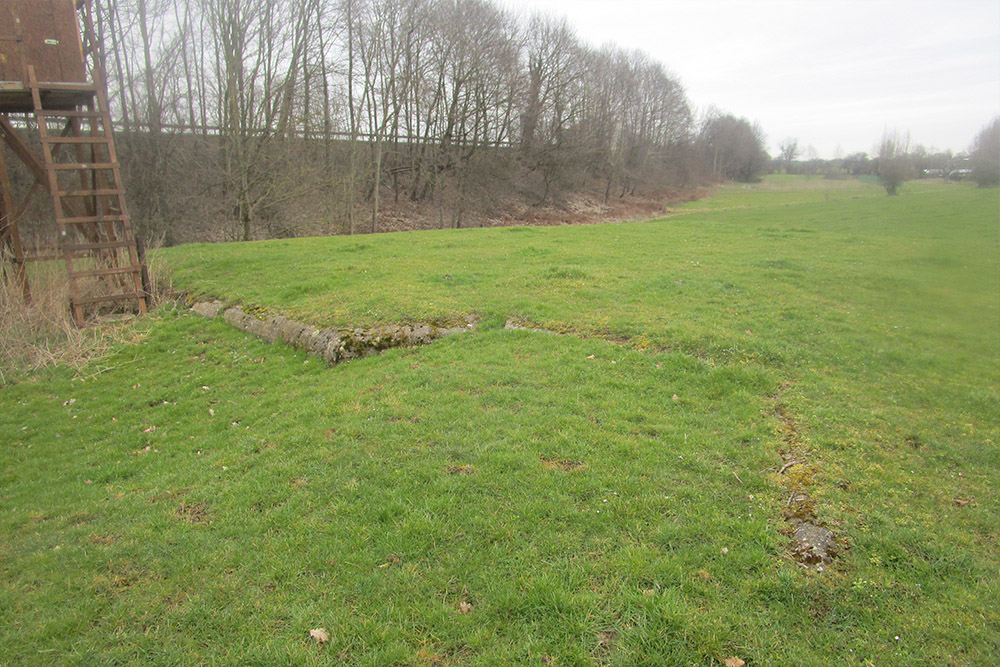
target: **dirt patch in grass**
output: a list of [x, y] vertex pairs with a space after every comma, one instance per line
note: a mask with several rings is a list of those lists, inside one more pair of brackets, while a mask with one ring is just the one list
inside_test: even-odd
[[599, 632], [597, 636], [597, 645], [592, 654], [597, 664], [604, 665], [609, 663], [609, 659], [614, 649], [617, 633], [612, 630]]
[[107, 569], [94, 577], [93, 584], [97, 596], [112, 598], [123, 594], [135, 587], [143, 585], [157, 578], [153, 573], [136, 562], [128, 561], [110, 563]]
[[543, 466], [547, 469], [555, 469], [568, 472], [580, 470], [586, 467], [586, 463], [582, 461], [576, 461], [567, 459], [545, 458], [541, 459]]
[[163, 490], [147, 498], [145, 502], [152, 504], [164, 500], [174, 500], [186, 494], [186, 490]]
[[206, 524], [211, 522], [210, 514], [206, 503], [189, 503], [181, 502], [173, 515], [178, 518], [194, 524]]

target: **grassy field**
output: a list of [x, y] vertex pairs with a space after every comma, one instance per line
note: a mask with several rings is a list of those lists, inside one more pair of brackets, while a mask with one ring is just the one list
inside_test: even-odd
[[[266, 345], [217, 322], [165, 309], [136, 325], [135, 339], [79, 371], [59, 367], [0, 390], [0, 663], [61, 663], [447, 665], [719, 665], [736, 656], [750, 665], [981, 665], [1000, 652], [1000, 500], [1000, 200], [997, 192], [952, 184], [913, 184], [895, 198], [859, 183], [780, 178], [750, 189], [730, 187], [663, 220], [615, 225], [447, 231], [179, 247], [162, 252], [178, 288], [326, 326], [481, 318], [475, 332], [334, 367], [280, 345]], [[821, 573], [792, 558], [787, 509], [792, 493], [807, 492], [817, 520], [837, 535], [837, 556]], [[508, 318], [561, 333], [504, 330]], [[325, 628], [329, 642], [310, 640], [314, 628]]]

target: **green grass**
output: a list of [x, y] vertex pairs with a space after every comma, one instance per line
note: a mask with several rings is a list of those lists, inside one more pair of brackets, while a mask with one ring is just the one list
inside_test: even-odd
[[[764, 206], [788, 206], [797, 204], [866, 199], [886, 197], [885, 191], [874, 176], [865, 176], [863, 180], [855, 178], [827, 179], [821, 176], [781, 175], [770, 175], [758, 183], [727, 183], [715, 189], [710, 199], [692, 201], [673, 209], [674, 213], [735, 208], [748, 208]], [[909, 194], [942, 192], [943, 188], [965, 188], [967, 184], [944, 183], [935, 180], [931, 181], [914, 181], [905, 183], [901, 189]]]
[[[0, 390], [0, 629], [3, 659], [13, 662], [431, 665], [556, 664], [716, 664], [737, 655], [752, 665], [984, 665], [1000, 650], [996, 480], [1000, 471], [1000, 224], [997, 191], [918, 183], [891, 199], [850, 181], [828, 199], [814, 180], [784, 178], [699, 203], [701, 209], [656, 222], [580, 227], [514, 228], [182, 247], [164, 251], [177, 287], [331, 326], [455, 319], [474, 312], [483, 320], [477, 332], [328, 369], [300, 352], [250, 339], [224, 324], [164, 310], [141, 325], [143, 337], [78, 373], [58, 368]], [[823, 573], [804, 570], [789, 556], [785, 509], [790, 479], [808, 490], [819, 518], [837, 533], [841, 553]], [[798, 431], [793, 447], [809, 461], [778, 477], [788, 426], [776, 414], [777, 403]], [[570, 335], [502, 330], [510, 317]], [[309, 643], [309, 629], [326, 627], [330, 644]]]

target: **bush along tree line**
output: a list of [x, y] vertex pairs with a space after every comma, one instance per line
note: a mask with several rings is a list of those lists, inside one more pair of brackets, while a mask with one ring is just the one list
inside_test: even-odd
[[886, 130], [875, 152], [875, 171], [880, 183], [889, 195], [897, 195], [904, 180], [920, 176], [943, 177], [953, 180], [973, 180], [981, 187], [988, 187], [1000, 184], [1000, 116], [981, 130], [974, 140], [969, 154], [954, 156], [948, 154], [949, 160], [941, 167], [924, 166], [934, 162], [936, 158], [921, 146], [911, 151], [909, 135], [895, 130]]
[[[714, 109], [702, 123], [695, 119], [682, 87], [670, 72], [641, 52], [610, 46], [595, 48], [581, 42], [565, 20], [545, 17], [519, 18], [487, 0], [95, 0], [95, 11], [131, 209], [140, 233], [168, 244], [193, 240], [247, 239], [312, 234], [371, 232], [394, 228], [399, 216], [415, 216], [422, 226], [457, 227], [476, 225], [511, 210], [566, 206], [582, 194], [597, 207], [631, 198], [676, 196], [716, 178], [757, 179], [767, 168], [760, 127]], [[47, 219], [39, 210], [37, 231]], [[19, 185], [30, 188], [29, 174]]]
[[969, 152], [936, 151], [919, 144], [910, 149], [910, 136], [897, 130], [887, 130], [873, 150], [872, 156], [862, 152], [827, 160], [817, 158], [812, 148], [809, 152], [814, 154], [804, 160], [797, 159], [801, 154], [798, 139], [789, 137], [780, 143], [779, 156], [770, 160], [769, 172], [805, 175], [818, 175], [832, 179], [863, 176], [876, 177], [889, 195], [898, 194], [905, 179], [942, 178], [953, 181], [970, 180], [982, 187], [1000, 186], [1000, 117], [996, 117], [976, 135]]

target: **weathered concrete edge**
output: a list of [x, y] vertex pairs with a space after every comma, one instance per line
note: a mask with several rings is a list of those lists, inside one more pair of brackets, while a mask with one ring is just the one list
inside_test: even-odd
[[519, 320], [514, 318], [510, 318], [505, 322], [504, 329], [509, 330], [520, 330], [557, 335], [561, 334], [559, 332], [549, 329], [534, 327], [530, 326]]
[[429, 324], [420, 324], [413, 326], [386, 325], [381, 327], [345, 329], [320, 328], [292, 320], [280, 315], [272, 315], [262, 318], [246, 312], [239, 306], [227, 307], [221, 301], [195, 302], [190, 308], [191, 313], [211, 319], [220, 317], [232, 326], [272, 343], [280, 341], [319, 357], [331, 365], [357, 358], [373, 355], [391, 348], [424, 345], [446, 336], [472, 330], [477, 322], [469, 316], [464, 327], [439, 327]]

